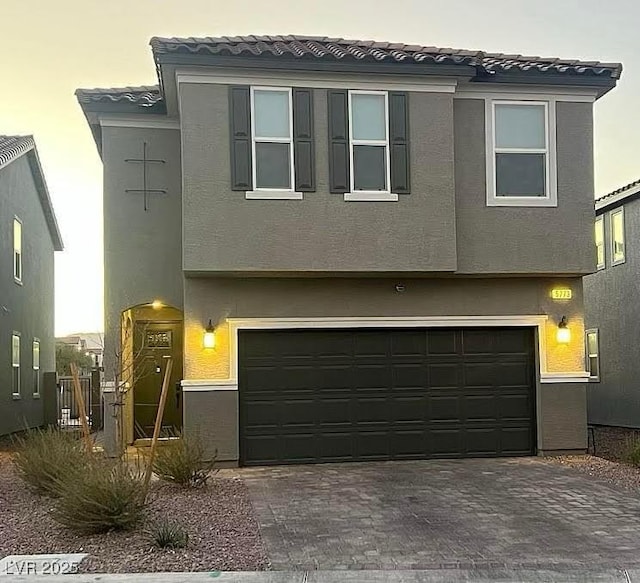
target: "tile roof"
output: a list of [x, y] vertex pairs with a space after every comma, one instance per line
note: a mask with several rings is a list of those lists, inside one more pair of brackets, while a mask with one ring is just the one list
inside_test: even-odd
[[163, 100], [158, 84], [152, 86], [138, 86], [118, 88], [109, 88], [77, 89], [76, 95], [79, 102], [84, 104], [106, 102], [116, 103], [127, 102], [138, 105], [142, 107], [150, 107]]
[[0, 135], [0, 169], [21, 156], [27, 154], [28, 162], [38, 194], [53, 243], [55, 251], [63, 251], [63, 243], [44, 175], [35, 144], [34, 136], [16, 136]]
[[263, 36], [251, 35], [234, 37], [174, 38], [153, 37], [150, 43], [157, 61], [163, 56], [171, 53], [219, 55], [224, 56], [283, 57], [298, 59], [320, 59], [330, 61], [344, 60], [377, 62], [420, 63], [481, 66], [487, 71], [514, 72], [551, 72], [574, 75], [601, 76], [618, 79], [623, 71], [620, 63], [611, 63], [507, 54], [433, 47], [366, 40], [350, 40], [339, 38], [290, 35], [278, 36]]
[[635, 198], [640, 195], [640, 179], [638, 179], [609, 193], [608, 193], [595, 199], [596, 210], [602, 210], [616, 205], [617, 206], [632, 198]]
[[31, 149], [35, 147], [33, 136], [14, 136], [0, 135], [0, 168]]

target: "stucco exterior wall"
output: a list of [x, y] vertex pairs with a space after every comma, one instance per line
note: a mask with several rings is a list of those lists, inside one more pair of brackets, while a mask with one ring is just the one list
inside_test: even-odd
[[[265, 278], [186, 278], [185, 286], [185, 379], [225, 379], [231, 376], [227, 318], [392, 317], [500, 315], [549, 315], [546, 328], [547, 371], [552, 372], [584, 371], [582, 286], [580, 278], [505, 278], [501, 279], [459, 278], [404, 279], [405, 291], [399, 294], [394, 287], [398, 280], [374, 278], [279, 279]], [[567, 317], [573, 340], [567, 345], [559, 345], [556, 341], [557, 323], [563, 315]], [[204, 349], [202, 343], [204, 328], [210, 318], [217, 324], [215, 351]], [[556, 302], [549, 297], [553, 287], [571, 287], [574, 298], [568, 302]]]
[[[32, 343], [34, 339], [40, 339], [40, 374], [55, 371], [54, 310], [54, 248], [26, 155], [24, 155], [0, 170], [0, 356], [0, 435], [43, 424], [43, 400], [33, 397], [34, 380], [32, 354]], [[19, 332], [21, 337], [21, 399], [12, 398], [11, 336], [13, 331]], [[22, 221], [22, 264], [23, 270], [22, 285], [15, 283], [13, 276], [13, 222], [15, 215]]]
[[329, 176], [326, 90], [314, 90], [315, 156], [317, 192], [305, 193], [304, 200], [245, 200], [245, 193], [230, 190], [228, 86], [212, 84], [180, 84], [184, 187], [184, 270], [195, 272], [315, 272], [454, 271], [456, 265], [453, 151], [453, 94], [410, 93], [411, 168], [412, 194], [400, 196], [399, 202], [345, 202], [342, 194], [329, 193]]
[[[182, 273], [181, 269], [182, 235], [180, 218], [182, 210], [180, 156], [180, 134], [177, 130], [118, 127], [103, 127], [104, 196], [105, 342], [104, 368], [107, 381], [113, 378], [115, 367], [115, 355], [118, 345], [121, 312], [134, 305], [159, 299], [167, 304], [181, 309], [183, 301]], [[167, 194], [148, 194], [148, 211], [144, 210], [142, 193], [126, 193], [125, 189], [142, 189], [142, 164], [124, 161], [131, 158], [141, 158], [144, 140], [148, 143], [148, 157], [165, 160], [164, 164], [148, 164], [148, 188], [167, 189]]]
[[640, 336], [640, 311], [637, 304], [640, 293], [640, 254], [637, 249], [640, 238], [640, 200], [635, 200], [624, 205], [626, 252], [625, 263], [611, 267], [610, 229], [609, 212], [604, 213], [606, 268], [584, 278], [585, 302], [585, 316], [587, 328], [599, 329], [600, 355], [600, 382], [589, 382], [587, 389], [589, 423], [640, 428], [640, 370], [638, 366], [638, 355], [637, 340]]
[[593, 250], [593, 138], [592, 103], [581, 103], [558, 102], [556, 107], [557, 121], [558, 206], [546, 208], [538, 207], [487, 207], [486, 202], [486, 163], [484, 99], [454, 99], [456, 211], [458, 272], [465, 274], [500, 273], [549, 273], [586, 274], [596, 270]]

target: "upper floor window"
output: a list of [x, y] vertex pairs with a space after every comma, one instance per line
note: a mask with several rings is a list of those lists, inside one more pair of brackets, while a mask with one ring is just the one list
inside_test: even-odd
[[37, 397], [40, 393], [40, 342], [38, 339], [34, 339], [32, 345], [32, 356], [33, 378], [33, 395]]
[[617, 265], [625, 262], [625, 238], [624, 215], [624, 210], [622, 206], [610, 213], [610, 226], [611, 248], [611, 265]]
[[388, 113], [388, 96], [386, 92], [361, 91], [349, 91], [350, 162], [351, 192], [363, 192], [390, 193], [390, 181]]
[[14, 280], [20, 284], [22, 281], [22, 223], [18, 218], [14, 218], [13, 225], [13, 258]]
[[294, 179], [292, 108], [292, 99], [291, 88], [265, 88], [251, 87], [251, 94], [252, 144], [253, 163], [253, 182], [255, 190], [293, 191]]
[[491, 206], [557, 206], [555, 155], [555, 103], [544, 101], [523, 101], [487, 100], [487, 204]]
[[597, 269], [599, 270], [604, 269], [606, 265], [605, 254], [605, 241], [604, 224], [603, 215], [596, 217], [595, 224], [595, 239], [597, 263]]
[[12, 392], [15, 398], [20, 396], [20, 335], [14, 332], [12, 335], [12, 344], [11, 342], [12, 358]]

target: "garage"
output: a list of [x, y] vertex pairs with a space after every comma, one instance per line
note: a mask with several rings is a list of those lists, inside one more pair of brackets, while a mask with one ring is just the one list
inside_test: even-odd
[[297, 329], [239, 330], [238, 339], [240, 430], [240, 462], [243, 466], [351, 461], [516, 456], [531, 455], [535, 452], [535, 370], [534, 331], [530, 328], [361, 328], [357, 329]]

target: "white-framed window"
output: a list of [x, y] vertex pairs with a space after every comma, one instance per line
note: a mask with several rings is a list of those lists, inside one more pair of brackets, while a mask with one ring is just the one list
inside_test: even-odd
[[14, 280], [18, 283], [22, 283], [22, 222], [16, 216], [13, 221], [13, 260]]
[[601, 215], [595, 218], [595, 240], [597, 263], [597, 269], [600, 270], [606, 268], [605, 249], [605, 240], [604, 221], [604, 217]]
[[12, 376], [12, 393], [14, 397], [20, 397], [20, 337], [19, 333], [13, 331], [12, 336], [11, 348]]
[[33, 378], [33, 396], [40, 396], [40, 342], [38, 339], [34, 339], [32, 343], [32, 356]]
[[[348, 98], [349, 124], [350, 190], [352, 195], [360, 200], [376, 200], [397, 199], [397, 195], [391, 195], [390, 187], [389, 109], [387, 91], [350, 90]], [[349, 199], [349, 193], [344, 199]]]
[[557, 196], [555, 130], [555, 101], [515, 100], [486, 99], [487, 206], [557, 206]]
[[617, 265], [625, 262], [625, 235], [624, 212], [624, 208], [621, 207], [610, 212], [610, 230], [611, 252], [611, 265]]
[[270, 193], [274, 195], [278, 193], [294, 191], [293, 113], [292, 112], [292, 89], [280, 87], [252, 87], [251, 93], [252, 173], [254, 191], [262, 193], [266, 199]]
[[589, 329], [585, 331], [585, 348], [587, 369], [589, 373], [589, 379], [592, 381], [600, 381], [600, 365], [599, 342], [599, 333], [598, 329]]

